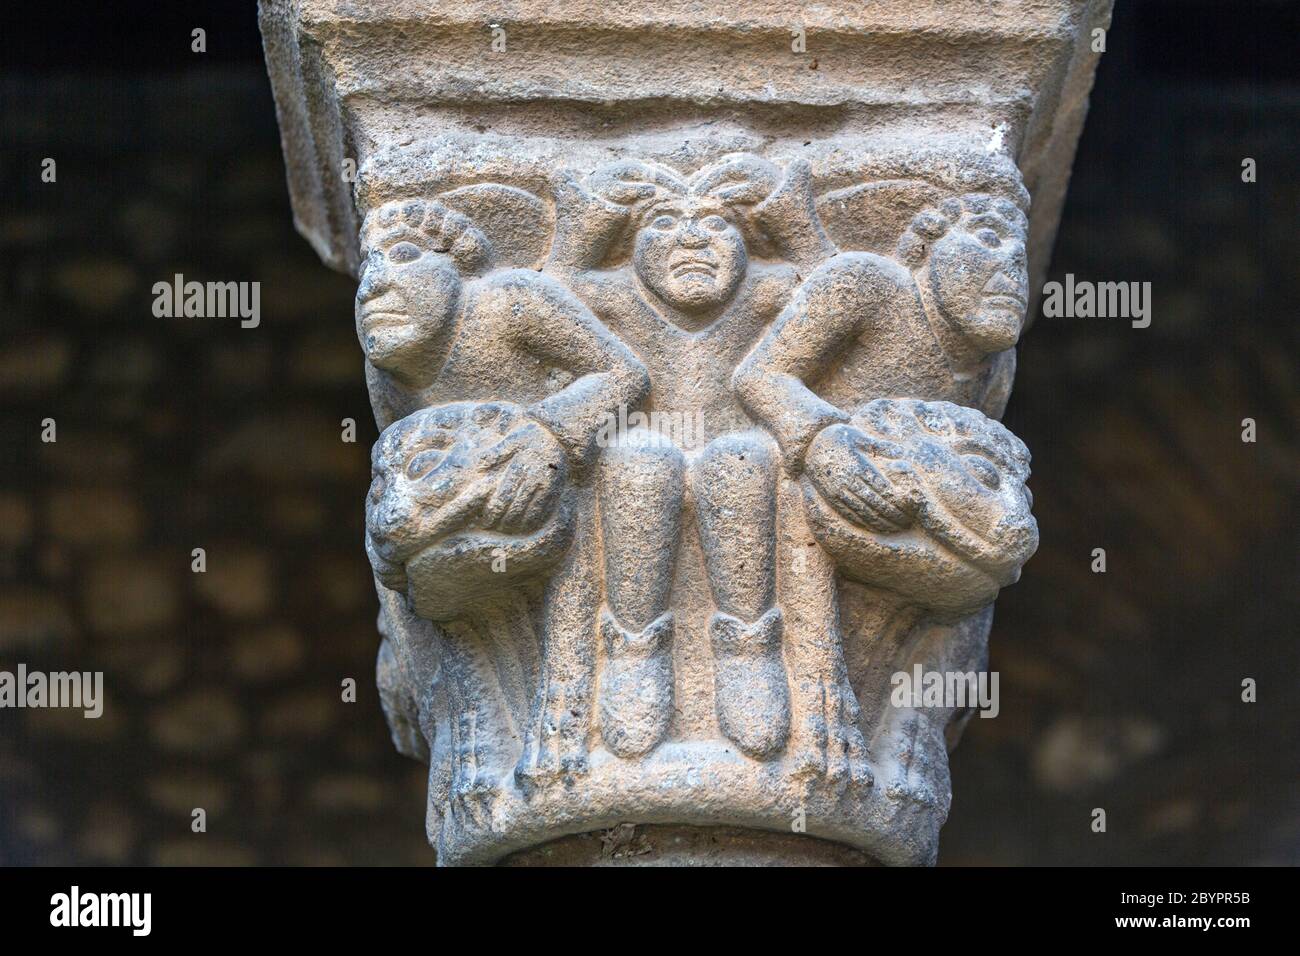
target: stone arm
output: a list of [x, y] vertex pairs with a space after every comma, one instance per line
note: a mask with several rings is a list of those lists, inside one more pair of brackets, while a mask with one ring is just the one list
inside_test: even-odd
[[810, 387], [829, 370], [854, 343], [879, 325], [883, 310], [897, 307], [900, 291], [910, 286], [910, 275], [897, 263], [875, 254], [852, 252], [836, 255], [810, 275], [755, 350], [740, 364], [733, 376], [733, 387], [745, 407], [772, 433], [782, 448], [788, 467], [797, 472], [814, 437], [828, 425], [849, 421], [849, 414], [820, 398]]
[[495, 323], [500, 323], [509, 341], [521, 353], [574, 375], [573, 381], [525, 410], [555, 436], [575, 465], [588, 461], [597, 431], [620, 406], [635, 407], [650, 391], [649, 375], [642, 363], [583, 303], [556, 279], [527, 270], [515, 270], [492, 276], [478, 295], [477, 305]]
[[[791, 164], [780, 178], [777, 167], [751, 156], [736, 156], [715, 166], [698, 188], [749, 211], [750, 220], [772, 244], [777, 255], [807, 272], [830, 259], [837, 252], [817, 213], [810, 163], [800, 160]], [[547, 269], [560, 273], [596, 270], [626, 226], [635, 203], [653, 196], [657, 187], [647, 179], [640, 179], [634, 167], [610, 175], [603, 186], [611, 198], [596, 194], [569, 172], [560, 174], [555, 181], [556, 230]]]
[[789, 164], [779, 187], [754, 208], [753, 220], [775, 244], [780, 255], [803, 271], [814, 269], [834, 256], [837, 250], [825, 229], [818, 214], [813, 186], [811, 165], [804, 159]]
[[[546, 269], [561, 275], [596, 270], [605, 258], [611, 245], [623, 230], [631, 214], [629, 207], [611, 202], [587, 190], [571, 172], [564, 172], [557, 176], [554, 187], [556, 226]], [[631, 183], [628, 190], [635, 192], [639, 186]], [[642, 189], [653, 191], [653, 187], [641, 185]]]

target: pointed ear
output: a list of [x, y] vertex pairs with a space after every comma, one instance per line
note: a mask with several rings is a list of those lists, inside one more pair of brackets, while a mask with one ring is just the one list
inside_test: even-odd
[[781, 184], [754, 209], [753, 220], [777, 247], [783, 257], [805, 270], [810, 270], [833, 256], [838, 251], [818, 216], [813, 188], [811, 164], [804, 160], [796, 160], [787, 167]]

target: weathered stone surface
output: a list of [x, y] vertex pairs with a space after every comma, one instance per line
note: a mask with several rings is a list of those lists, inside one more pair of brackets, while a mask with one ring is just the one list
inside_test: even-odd
[[1109, 15], [1108, 2], [828, 4], [796, 16], [785, 5], [668, 3], [631, 11], [599, 4], [483, 6], [264, 0], [261, 16], [299, 228], [328, 263], [357, 275], [356, 323], [378, 427], [365, 537], [381, 598], [378, 684], [397, 748], [430, 764], [427, 829], [443, 864], [576, 860], [584, 847], [564, 837], [630, 825], [668, 825], [680, 860], [720, 839], [725, 863], [795, 858], [793, 829], [820, 862], [932, 863], [950, 800], [947, 754], [969, 712], [953, 706], [891, 706], [891, 672], [983, 670], [994, 599], [1037, 547], [1026, 447], [1001, 425], [1033, 276], [1044, 270], [1095, 59], [1088, 42]]

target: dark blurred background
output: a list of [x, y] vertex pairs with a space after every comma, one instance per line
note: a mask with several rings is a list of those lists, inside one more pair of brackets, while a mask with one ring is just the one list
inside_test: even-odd
[[[107, 704], [99, 721], [68, 710], [0, 710], [0, 863], [431, 864], [423, 833], [424, 770], [392, 750], [373, 687], [376, 603], [361, 541], [369, 446], [375, 436], [351, 320], [353, 282], [325, 269], [292, 227], [275, 119], [252, 2], [169, 5], [6, 10], [0, 36], [0, 669], [105, 670]], [[1153, 283], [1153, 323], [1143, 330], [1116, 319], [1038, 318], [1022, 340], [1019, 378], [1005, 422], [1034, 450], [1033, 488], [1043, 544], [1019, 583], [999, 598], [990, 656], [1001, 677], [1001, 716], [972, 722], [953, 759], [954, 805], [941, 847], [942, 864], [1294, 864], [1300, 861], [1300, 713], [1297, 641], [1297, 489], [1300, 485], [1296, 148], [1300, 141], [1299, 15], [1293, 3], [1120, 0], [1100, 68], [1050, 276]], [[246, 331], [233, 319], [154, 319], [151, 286], [172, 277], [262, 282], [262, 326]], [[207, 810], [208, 833], [191, 834], [192, 808]], [[192, 548], [206, 549], [208, 572], [189, 572]], [[42, 419], [57, 420], [57, 443], [39, 442]], [[190, 52], [192, 28], [207, 30], [207, 53]], [[340, 441], [341, 419], [359, 423], [356, 444]], [[340, 681], [356, 679], [357, 703], [341, 702]], [[1241, 702], [1245, 677], [1258, 681], [1258, 703]], [[57, 160], [57, 182], [40, 181], [43, 158]], [[1095, 807], [1107, 810], [1107, 833], [1090, 830]], [[1107, 551], [1107, 573], [1089, 570], [1096, 547]], [[1240, 440], [1245, 417], [1257, 421], [1257, 443]], [[1257, 182], [1240, 179], [1245, 157], [1257, 160]]]

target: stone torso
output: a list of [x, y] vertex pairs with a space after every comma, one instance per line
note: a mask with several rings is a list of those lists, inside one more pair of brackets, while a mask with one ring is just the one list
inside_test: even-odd
[[965, 366], [954, 363], [936, 334], [913, 286], [897, 289], [892, 307], [881, 311], [879, 323], [874, 323], [845, 349], [845, 354], [816, 380], [814, 391], [831, 404], [848, 410], [874, 398], [894, 397], [944, 401], [979, 409], [1000, 418], [1001, 406], [991, 411], [988, 406], [998, 403], [1000, 378], [1008, 361], [1014, 369], [1014, 352]]
[[629, 273], [587, 273], [571, 281], [575, 292], [619, 338], [628, 345], [649, 370], [652, 391], [645, 409], [677, 415], [701, 414], [705, 433], [694, 437], [702, 444], [722, 434], [750, 427], [750, 419], [737, 400], [731, 386], [731, 376], [740, 360], [756, 343], [788, 299], [797, 283], [796, 271], [787, 265], [752, 264], [731, 302], [707, 325], [694, 331], [675, 324], [654, 303], [653, 296]]

